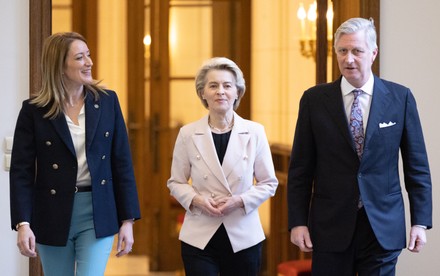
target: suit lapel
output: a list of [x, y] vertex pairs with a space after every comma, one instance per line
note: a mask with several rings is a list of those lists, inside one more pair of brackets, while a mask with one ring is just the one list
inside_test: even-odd
[[346, 115], [345, 113], [343, 101], [342, 96], [342, 92], [340, 87], [341, 77], [339, 79], [332, 83], [329, 89], [324, 91], [325, 96], [324, 99], [324, 103], [323, 103], [327, 110], [330, 116], [337, 126], [339, 130], [342, 134], [344, 138], [351, 147], [353, 147], [353, 142], [352, 137], [350, 133]]
[[370, 109], [368, 122], [366, 131], [364, 147], [368, 146], [369, 142], [370, 142], [372, 137], [374, 136], [378, 129], [379, 123], [381, 123], [381, 119], [391, 103], [391, 100], [389, 96], [390, 92], [379, 78], [375, 76], [372, 101]]
[[86, 147], [87, 151], [89, 149], [91, 145], [96, 132], [97, 126], [99, 122], [101, 115], [101, 99], [95, 100], [93, 94], [89, 92], [88, 92], [85, 103], [86, 131]]
[[[390, 95], [389, 91], [380, 79], [376, 76], [375, 76], [374, 84], [372, 101], [369, 113], [369, 117], [365, 137], [364, 147], [367, 147], [372, 138], [377, 131], [381, 119], [391, 103]], [[330, 116], [334, 121], [348, 143], [353, 147], [353, 143], [345, 113], [340, 86], [341, 78], [331, 84], [331, 88], [324, 92], [326, 96], [324, 104], [325, 105]]]

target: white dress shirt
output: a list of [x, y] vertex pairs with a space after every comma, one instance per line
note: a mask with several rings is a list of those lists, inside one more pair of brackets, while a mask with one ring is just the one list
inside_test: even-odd
[[350, 84], [345, 77], [342, 77], [341, 86], [342, 95], [347, 118], [347, 122], [350, 122], [350, 117], [352, 106], [354, 99], [354, 93], [350, 93], [355, 89], [361, 89], [364, 93], [359, 94], [359, 102], [363, 115], [363, 128], [365, 133], [368, 121], [369, 113], [371, 105], [373, 93], [374, 81], [374, 77], [371, 72], [370, 77], [366, 83], [361, 87], [355, 87]]

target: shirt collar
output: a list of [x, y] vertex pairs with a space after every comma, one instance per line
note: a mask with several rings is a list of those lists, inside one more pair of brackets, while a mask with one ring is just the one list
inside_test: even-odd
[[[371, 73], [369, 78], [367, 82], [361, 87], [358, 89], [360, 89], [365, 93], [371, 96], [372, 96], [373, 92], [374, 82], [374, 77], [372, 73]], [[343, 75], [341, 82], [341, 87], [342, 95], [345, 96], [352, 92], [357, 87], [352, 86]]]

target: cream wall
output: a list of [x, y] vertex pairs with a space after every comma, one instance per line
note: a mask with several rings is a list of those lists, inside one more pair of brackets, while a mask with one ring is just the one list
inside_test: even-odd
[[16, 246], [16, 232], [11, 231], [10, 225], [9, 202], [9, 176], [8, 172], [4, 170], [5, 162], [4, 164], [5, 145], [4, 138], [13, 134], [16, 118], [21, 107], [21, 102], [28, 97], [29, 91], [29, 21], [28, 17], [29, 11], [29, 0], [0, 0], [0, 33], [2, 37], [2, 41], [0, 44], [0, 52], [2, 56], [0, 64], [0, 79], [1, 87], [0, 98], [1, 96], [0, 107], [1, 112], [0, 119], [0, 219], [1, 222], [0, 233], [2, 248], [0, 251], [0, 263], [1, 275], [6, 275], [21, 276], [28, 275], [28, 259], [20, 255]]
[[[419, 112], [424, 129], [425, 143], [426, 141], [432, 175], [434, 206], [434, 228], [428, 231], [428, 243], [420, 254], [414, 254], [405, 249], [399, 260], [398, 265], [397, 275], [439, 275], [440, 265], [438, 258], [438, 253], [440, 242], [440, 229], [438, 223], [440, 219], [438, 199], [440, 198], [440, 191], [437, 185], [440, 177], [440, 148], [439, 144], [440, 138], [440, 130], [438, 120], [440, 116], [440, 92], [438, 86], [440, 55], [440, 38], [439, 34], [440, 18], [437, 14], [440, 10], [440, 1], [428, 0], [411, 1], [407, 0], [381, 0], [381, 47], [379, 51], [381, 62], [381, 76], [386, 79], [392, 80], [403, 84], [411, 88], [417, 101]], [[409, 224], [409, 218], [407, 214], [407, 224]]]

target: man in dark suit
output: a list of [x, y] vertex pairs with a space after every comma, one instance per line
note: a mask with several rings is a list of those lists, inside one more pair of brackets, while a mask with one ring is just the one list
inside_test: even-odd
[[343, 23], [335, 33], [335, 51], [342, 77], [332, 83], [318, 85], [307, 90], [301, 99], [289, 170], [288, 187], [289, 228], [292, 242], [305, 252], [313, 252], [312, 263], [312, 275], [394, 275], [397, 258], [406, 244], [404, 204], [399, 177], [399, 149], [402, 156], [405, 186], [409, 199], [411, 215], [411, 227], [408, 249], [413, 252], [419, 252], [426, 242], [426, 229], [432, 228], [432, 203], [431, 180], [427, 155], [415, 100], [410, 90], [402, 85], [383, 80], [373, 75], [371, 67], [378, 52], [374, 23], [372, 19], [352, 18]]

